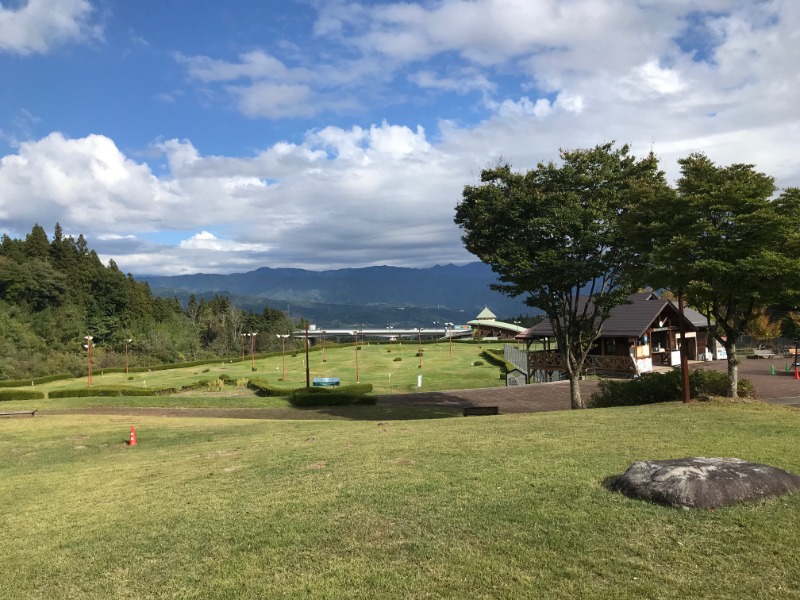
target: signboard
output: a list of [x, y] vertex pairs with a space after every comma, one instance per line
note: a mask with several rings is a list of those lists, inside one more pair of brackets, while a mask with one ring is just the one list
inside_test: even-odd
[[528, 382], [527, 378], [527, 374], [518, 369], [514, 369], [506, 373], [506, 386], [515, 386], [526, 385]]

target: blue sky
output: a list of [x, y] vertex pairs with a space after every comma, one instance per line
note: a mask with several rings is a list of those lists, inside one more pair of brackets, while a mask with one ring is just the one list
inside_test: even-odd
[[670, 178], [677, 174], [676, 159], [701, 150], [719, 163], [748, 162], [775, 176], [780, 187], [800, 185], [798, 146], [800, 127], [800, 4], [793, 0], [639, 0], [439, 0], [434, 2], [260, 1], [0, 0], [0, 231], [19, 238], [38, 222], [50, 233], [57, 221], [68, 235], [83, 233], [105, 261], [112, 257], [124, 271], [142, 274], [248, 271], [262, 266], [319, 269], [377, 265], [422, 266], [470, 261], [452, 219], [464, 185], [477, 182], [481, 169], [504, 159], [520, 170], [557, 158], [559, 148], [580, 148], [612, 140], [631, 144], [636, 155], [655, 150]]

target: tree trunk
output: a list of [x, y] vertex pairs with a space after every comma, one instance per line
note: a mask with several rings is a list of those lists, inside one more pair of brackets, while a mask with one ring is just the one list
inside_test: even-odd
[[728, 396], [731, 398], [738, 398], [738, 370], [739, 360], [736, 351], [736, 343], [729, 343], [725, 345], [727, 355], [728, 377], [729, 388], [728, 386]]
[[569, 374], [571, 409], [580, 409], [585, 408], [581, 397], [580, 388], [580, 376], [570, 373]]

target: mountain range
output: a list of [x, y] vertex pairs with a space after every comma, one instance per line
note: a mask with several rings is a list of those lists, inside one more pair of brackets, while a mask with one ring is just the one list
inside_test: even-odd
[[327, 327], [366, 325], [378, 326], [389, 325], [427, 326], [432, 322], [466, 323], [487, 306], [500, 318], [539, 314], [539, 311], [524, 304], [521, 298], [511, 298], [490, 289], [490, 285], [497, 282], [497, 277], [485, 263], [474, 262], [460, 266], [450, 264], [425, 268], [410, 268], [382, 266], [321, 271], [263, 267], [250, 272], [229, 274], [201, 274], [170, 276], [140, 276], [136, 279], [147, 281], [154, 294], [166, 297], [177, 297], [184, 305], [192, 293], [198, 298], [209, 298], [216, 294], [228, 296], [237, 307], [261, 312], [265, 306], [282, 310], [284, 306], [294, 316], [302, 317]]

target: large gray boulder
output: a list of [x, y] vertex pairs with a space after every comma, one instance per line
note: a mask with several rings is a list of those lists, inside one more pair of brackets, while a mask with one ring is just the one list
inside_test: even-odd
[[679, 459], [635, 462], [625, 472], [612, 480], [611, 488], [631, 497], [645, 499], [675, 507], [690, 508], [717, 508], [740, 502], [775, 497], [800, 490], [800, 476], [772, 466], [748, 462], [737, 458], [718, 458], [693, 457]]

